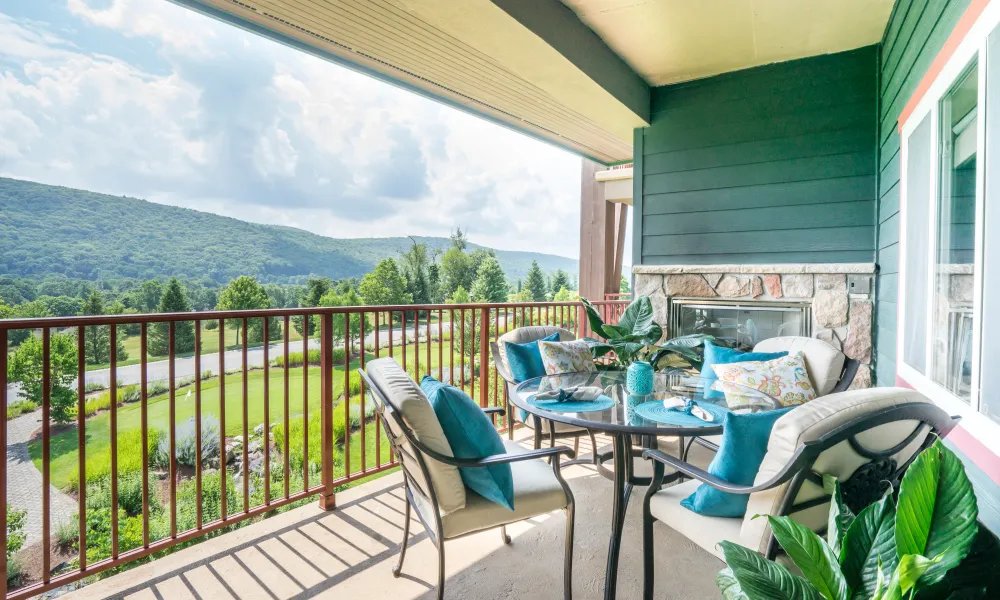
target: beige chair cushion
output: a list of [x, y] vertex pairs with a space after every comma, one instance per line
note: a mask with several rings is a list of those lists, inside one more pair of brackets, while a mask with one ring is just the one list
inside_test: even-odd
[[[467, 494], [465, 507], [442, 517], [443, 534], [446, 539], [522, 520], [565, 508], [568, 503], [567, 496], [555, 476], [551, 465], [539, 458], [511, 463], [514, 487], [513, 512], [472, 492]], [[516, 442], [504, 441], [507, 453], [519, 453], [527, 451]]]
[[656, 493], [650, 500], [650, 511], [655, 518], [689, 539], [705, 550], [721, 559], [724, 559], [722, 551], [718, 544], [722, 541], [730, 541], [739, 543], [742, 520], [738, 518], [710, 517], [700, 515], [681, 506], [680, 502], [695, 491], [702, 483], [696, 480], [689, 480], [674, 486], [668, 487]]
[[[902, 388], [875, 388], [839, 393], [817, 399], [795, 408], [776, 421], [769, 440], [767, 453], [755, 480], [757, 486], [774, 477], [791, 459], [797, 448], [804, 443], [815, 440], [849, 421], [901, 404], [930, 403], [928, 399], [915, 391]], [[766, 518], [751, 519], [756, 514], [776, 514], [788, 488], [788, 483], [773, 489], [751, 495], [740, 533], [741, 544], [765, 553], [770, 534]], [[860, 467], [870, 461], [851, 449], [847, 440], [820, 454], [813, 469], [819, 474], [831, 474], [844, 482]], [[857, 435], [858, 441], [868, 448], [875, 450], [887, 450], [901, 443], [918, 427], [927, 426], [915, 421], [898, 421], [874, 427]], [[827, 502], [808, 510], [791, 515], [796, 521], [817, 531], [824, 530], [830, 506]], [[892, 457], [898, 465], [905, 464], [919, 449], [924, 440], [924, 435], [918, 435], [911, 443]], [[805, 481], [794, 502], [801, 503], [825, 495], [821, 487]]]
[[[367, 362], [366, 372], [412, 432], [416, 439], [433, 451], [449, 457], [453, 456], [452, 450], [433, 409], [423, 392], [401, 367], [391, 358], [381, 358]], [[425, 457], [426, 466], [436, 495], [441, 513], [446, 514], [462, 508], [466, 505], [466, 490], [456, 467]], [[419, 480], [419, 473], [410, 473]]]
[[820, 396], [824, 396], [830, 393], [840, 379], [846, 357], [843, 353], [824, 341], [814, 338], [790, 336], [765, 339], [754, 347], [753, 352], [777, 352], [786, 351], [790, 354], [797, 352], [802, 352], [806, 365], [806, 369], [810, 379]]

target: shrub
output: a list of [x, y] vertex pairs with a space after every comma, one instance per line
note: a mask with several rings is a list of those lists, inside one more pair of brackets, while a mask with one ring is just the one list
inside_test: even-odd
[[162, 380], [156, 380], [156, 381], [148, 383], [147, 388], [147, 397], [151, 398], [152, 397], [168, 393], [169, 389], [168, 384]]
[[7, 504], [6, 507], [6, 555], [8, 559], [22, 548], [27, 536], [24, 532], [24, 527], [26, 519], [26, 511], [16, 509]]
[[[179, 464], [193, 467], [197, 464], [196, 443], [196, 420], [192, 417], [177, 427], [175, 434], [175, 455]], [[216, 417], [212, 415], [203, 415], [202, 420], [202, 459], [219, 456], [220, 446], [219, 423]], [[154, 460], [154, 465], [169, 466], [169, 437], [165, 435], [160, 438]]]
[[127, 404], [137, 402], [141, 399], [141, 391], [138, 385], [129, 385], [118, 389], [118, 400], [120, 404]]
[[22, 400], [11, 403], [7, 407], [7, 414], [6, 418], [9, 420], [25, 414], [33, 412], [39, 408], [39, 405], [29, 400]]
[[102, 391], [108, 389], [108, 385], [102, 382], [91, 382], [85, 384], [85, 393], [90, 393], [98, 391]]
[[211, 320], [213, 321], [209, 321], [205, 322], [204, 327], [207, 330], [214, 330], [218, 329], [218, 321], [216, 320]]
[[[100, 411], [110, 409], [110, 390], [91, 398], [85, 401], [85, 414], [89, 416], [93, 415]], [[118, 407], [124, 404], [138, 402], [141, 398], [141, 391], [138, 385], [126, 385], [117, 387], [117, 393]]]
[[[289, 367], [294, 369], [303, 365], [303, 352], [290, 352], [288, 357]], [[334, 365], [342, 365], [345, 359], [345, 352], [343, 348], [334, 348], [332, 351], [332, 361]], [[320, 349], [310, 349], [308, 355], [309, 365], [314, 366], [319, 366], [321, 362], [321, 354]], [[274, 358], [271, 362], [272, 366], [277, 367], [284, 367], [285, 357], [282, 355]]]
[[56, 528], [56, 542], [58, 547], [63, 550], [67, 550], [74, 547], [78, 547], [79, 535], [79, 519], [78, 515], [74, 515], [71, 519], [59, 523]]

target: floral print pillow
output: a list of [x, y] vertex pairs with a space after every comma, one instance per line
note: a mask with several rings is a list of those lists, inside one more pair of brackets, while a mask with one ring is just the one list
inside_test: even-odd
[[726, 383], [736, 384], [755, 389], [775, 399], [783, 406], [799, 405], [819, 397], [805, 369], [805, 361], [800, 351], [784, 357], [768, 361], [754, 361], [726, 364], [717, 364], [712, 366], [724, 387]]
[[538, 344], [546, 375], [555, 375], [567, 373], [586, 372], [596, 371], [596, 366], [589, 348], [586, 342], [581, 340], [566, 342], [551, 342], [539, 341]]

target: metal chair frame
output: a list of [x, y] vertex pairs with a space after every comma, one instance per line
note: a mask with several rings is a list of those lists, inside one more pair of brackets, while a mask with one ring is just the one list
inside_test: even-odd
[[[680, 459], [657, 450], [645, 450], [643, 457], [654, 462], [654, 476], [643, 502], [644, 600], [652, 600], [654, 589], [654, 566], [653, 525], [656, 519], [651, 513], [650, 506], [652, 498], [663, 486], [666, 465], [685, 476], [695, 479], [723, 492], [747, 495], [775, 488], [790, 483], [774, 516], [787, 516], [829, 502], [830, 496], [825, 494], [811, 501], [795, 504], [795, 499], [806, 480], [823, 487], [822, 476], [813, 470], [813, 465], [822, 453], [846, 440], [858, 454], [872, 461], [885, 460], [899, 452], [923, 434], [925, 438], [919, 449], [905, 464], [896, 466], [894, 478], [898, 479], [919, 453], [931, 445], [937, 438], [945, 436], [959, 423], [960, 417], [950, 417], [941, 409], [930, 403], [905, 403], [851, 420], [815, 440], [801, 444], [790, 459], [774, 477], [762, 484], [749, 486], [732, 484]], [[897, 445], [886, 450], [874, 450], [866, 447], [857, 439], [858, 434], [878, 426], [898, 421], [917, 421], [914, 431]], [[765, 558], [773, 561], [780, 548], [772, 532], [768, 540]]]
[[[572, 568], [574, 533], [575, 501], [570, 487], [562, 476], [559, 456], [564, 455], [574, 458], [574, 452], [567, 447], [561, 446], [518, 453], [499, 454], [478, 458], [457, 458], [440, 454], [421, 443], [388, 401], [384, 393], [362, 369], [357, 369], [375, 403], [377, 413], [394, 454], [402, 468], [406, 498], [404, 529], [399, 560], [392, 572], [395, 577], [400, 577], [408, 545], [411, 507], [438, 551], [438, 574], [437, 599], [443, 600], [445, 585], [445, 564], [444, 541], [463, 537], [499, 527], [504, 544], [511, 544], [511, 539], [506, 532], [506, 524], [486, 527], [460, 535], [445, 538], [439, 505], [426, 462], [431, 460], [461, 468], [483, 467], [551, 457], [553, 472], [567, 497], [566, 516], [566, 535], [564, 553], [564, 600], [572, 600]], [[505, 415], [505, 409], [497, 407], [483, 409], [487, 415]], [[420, 473], [427, 488], [414, 478], [413, 471]], [[429, 510], [421, 510], [418, 497]], [[396, 435], [393, 431], [401, 431], [402, 435]]]

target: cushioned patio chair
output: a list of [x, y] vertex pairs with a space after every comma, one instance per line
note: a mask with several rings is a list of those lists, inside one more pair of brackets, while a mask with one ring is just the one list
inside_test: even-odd
[[[393, 570], [393, 576], [400, 576], [407, 548], [412, 508], [438, 552], [438, 600], [444, 597], [445, 573], [444, 541], [499, 527], [504, 544], [511, 544], [505, 525], [560, 510], [566, 513], [564, 560], [564, 599], [572, 599], [572, 568], [575, 506], [572, 492], [562, 476], [559, 455], [574, 457], [572, 450], [563, 446], [528, 451], [511, 441], [505, 442], [507, 453], [475, 458], [455, 458], [432, 406], [419, 387], [391, 357], [369, 361], [365, 369], [359, 372], [373, 400], [395, 456], [402, 468], [406, 499], [403, 538], [398, 564]], [[490, 466], [508, 463], [512, 469], [514, 493], [513, 511], [466, 490], [458, 469]], [[489, 414], [505, 414], [502, 408], [483, 409]], [[554, 458], [549, 465], [544, 458]]]
[[[734, 485], [659, 450], [646, 450], [643, 456], [654, 462], [654, 477], [643, 504], [644, 598], [653, 599], [654, 522], [660, 521], [714, 555], [723, 558], [719, 542], [726, 540], [738, 543], [772, 560], [779, 559], [779, 548], [765, 518], [752, 518], [756, 515], [788, 516], [819, 533], [825, 532], [831, 499], [824, 491], [822, 477], [826, 473], [839, 479], [845, 500], [856, 513], [886, 492], [886, 481], [897, 487], [903, 472], [918, 453], [940, 436], [945, 436], [959, 422], [916, 391], [900, 388], [875, 388], [828, 395], [795, 408], [778, 419], [770, 435], [767, 452], [752, 486]], [[707, 517], [684, 508], [679, 503], [703, 483], [725, 492], [749, 495], [749, 504], [744, 518]], [[660, 490], [666, 467], [693, 479]]]
[[[783, 336], [762, 340], [753, 348], [753, 352], [771, 353], [785, 351], [790, 354], [801, 352], [805, 360], [807, 373], [817, 392], [820, 397], [835, 393], [846, 391], [854, 379], [860, 365], [859, 360], [847, 358], [845, 354], [825, 341], [815, 338], [799, 336]], [[717, 451], [721, 436], [706, 436], [692, 440], [709, 449]]]
[[[509, 397], [513, 395], [519, 382], [514, 379], [507, 359], [505, 343], [523, 344], [541, 339], [558, 332], [560, 341], [573, 341], [577, 337], [571, 332], [562, 328], [551, 326], [529, 326], [518, 328], [506, 333], [490, 345], [494, 365], [507, 387], [507, 397], [506, 406], [507, 414], [512, 414], [515, 420], [532, 429], [534, 433], [534, 448], [541, 448], [542, 436], [549, 436], [550, 447], [554, 447], [557, 439], [574, 439], [574, 454], [579, 454], [579, 437], [589, 434], [595, 454], [597, 446], [593, 433], [586, 429], [522, 414], [522, 410], [510, 407]], [[513, 436], [513, 428], [508, 428], [508, 435], [511, 440]]]

